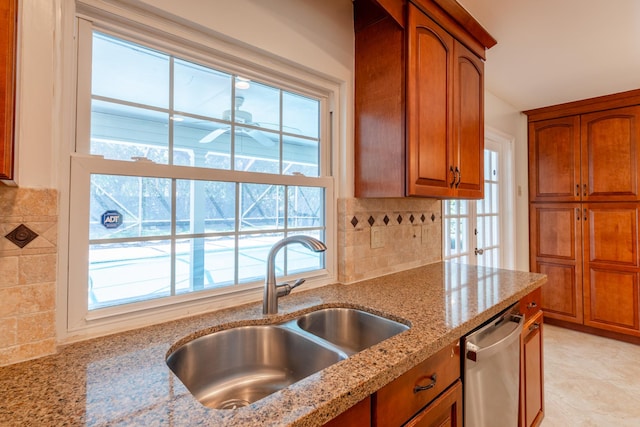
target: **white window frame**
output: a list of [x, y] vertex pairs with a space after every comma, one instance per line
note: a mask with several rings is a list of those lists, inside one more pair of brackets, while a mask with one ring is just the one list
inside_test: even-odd
[[[199, 170], [189, 167], [163, 165], [143, 162], [136, 163], [136, 175], [140, 176], [239, 182], [298, 186], [321, 187], [325, 188], [325, 245], [325, 269], [289, 277], [305, 276], [305, 290], [335, 282], [337, 275], [337, 232], [336, 207], [338, 191], [332, 165], [337, 163], [339, 150], [332, 146], [339, 140], [341, 130], [339, 102], [342, 82], [338, 82], [289, 63], [282, 62], [246, 47], [234, 45], [176, 23], [170, 23], [152, 16], [136, 16], [135, 22], [118, 8], [118, 14], [79, 2], [76, 17], [77, 80], [76, 119], [76, 143], [82, 152], [82, 144], [88, 144], [90, 131], [91, 73], [91, 50], [93, 30], [115, 35], [212, 68], [238, 74], [297, 93], [306, 94], [320, 100], [321, 116], [325, 117], [321, 126], [320, 177], [273, 175], [237, 171]], [[66, 266], [61, 276], [66, 282], [64, 298], [60, 305], [64, 312], [64, 319], [59, 319], [59, 341], [69, 342], [129, 329], [185, 316], [262, 299], [263, 283], [259, 282], [231, 286], [211, 291], [201, 291], [173, 297], [169, 300], [160, 299], [136, 303], [133, 311], [129, 305], [111, 307], [90, 313], [88, 309], [88, 227], [79, 227], [71, 222], [73, 217], [89, 217], [89, 191], [91, 174], [126, 174], [132, 162], [107, 160], [94, 156], [72, 152], [70, 161], [69, 192], [69, 210], [60, 213], [70, 219], [68, 241], [61, 245], [61, 263]]]

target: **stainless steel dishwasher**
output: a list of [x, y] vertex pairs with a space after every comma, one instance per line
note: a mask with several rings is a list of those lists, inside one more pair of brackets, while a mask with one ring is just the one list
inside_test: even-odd
[[465, 355], [464, 359], [464, 427], [516, 427], [518, 423], [520, 348], [520, 336], [523, 326], [523, 316], [513, 314], [509, 308], [506, 312], [493, 319], [484, 326], [466, 336], [464, 342]]

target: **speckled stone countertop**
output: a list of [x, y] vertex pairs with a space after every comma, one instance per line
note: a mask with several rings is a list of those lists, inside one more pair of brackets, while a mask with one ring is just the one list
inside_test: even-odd
[[[55, 355], [0, 368], [0, 426], [192, 426], [318, 426], [333, 418], [540, 286], [547, 279], [539, 274], [485, 268], [442, 262], [349, 285], [337, 284], [295, 293], [279, 300], [280, 312], [277, 316], [263, 316], [260, 302], [65, 346]], [[204, 407], [193, 397], [165, 364], [166, 353], [177, 341], [241, 324], [278, 323], [321, 307], [343, 307], [360, 308], [411, 324], [411, 329], [346, 359], [246, 407], [232, 410], [217, 410]]]

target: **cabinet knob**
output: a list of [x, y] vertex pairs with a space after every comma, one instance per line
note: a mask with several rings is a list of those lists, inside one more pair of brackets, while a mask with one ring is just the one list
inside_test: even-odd
[[529, 331], [532, 331], [540, 328], [540, 324], [537, 322], [533, 323], [530, 327], [529, 325]]
[[580, 194], [580, 184], [576, 184], [576, 196], [578, 196], [579, 198]]
[[531, 309], [537, 307], [537, 303], [534, 301], [527, 304], [526, 308], [529, 309]]
[[431, 380], [429, 384], [423, 386], [417, 385], [414, 388], [414, 393], [417, 393], [431, 389], [435, 387], [437, 380], [437, 376], [434, 372], [434, 374], [430, 376], [430, 380]]
[[461, 181], [461, 173], [458, 167], [456, 167], [455, 170], [455, 172], [457, 176], [457, 180], [455, 186], [457, 189]]
[[451, 181], [449, 184], [450, 188], [453, 188], [455, 184], [456, 178], [456, 174], [454, 170], [454, 168], [451, 164], [449, 171], [451, 175]]

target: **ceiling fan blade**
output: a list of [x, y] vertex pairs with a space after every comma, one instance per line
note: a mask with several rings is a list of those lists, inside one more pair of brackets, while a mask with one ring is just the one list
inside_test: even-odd
[[213, 131], [206, 135], [201, 139], [200, 138], [199, 143], [210, 143], [223, 134], [229, 131], [229, 128], [220, 128]]
[[244, 131], [246, 133], [255, 140], [261, 145], [267, 147], [271, 147], [275, 146], [276, 142], [270, 138], [268, 137], [262, 132], [258, 130], [252, 130], [248, 131]]

